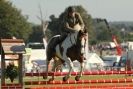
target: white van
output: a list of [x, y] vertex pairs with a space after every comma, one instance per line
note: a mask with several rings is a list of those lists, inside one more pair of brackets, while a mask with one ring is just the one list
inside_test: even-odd
[[29, 43], [26, 45], [26, 49], [27, 53], [25, 54], [24, 55], [25, 67], [27, 72], [30, 72], [35, 70], [35, 72], [38, 67], [41, 71], [41, 67], [43, 67], [43, 69], [46, 64], [46, 51], [45, 47], [43, 43]]

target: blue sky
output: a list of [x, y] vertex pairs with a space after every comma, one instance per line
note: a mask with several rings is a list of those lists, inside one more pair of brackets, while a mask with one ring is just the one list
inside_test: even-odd
[[40, 23], [39, 18], [38, 20], [37, 16], [40, 16], [39, 9], [39, 3], [42, 9], [43, 14], [43, 18], [46, 20], [48, 20], [49, 16], [53, 14], [57, 17], [63, 12], [65, 8], [71, 5], [81, 5], [87, 10], [88, 14], [89, 14], [94, 18], [105, 18], [109, 21], [133, 21], [133, 0], [10, 0], [13, 4], [15, 6], [20, 10], [21, 10], [23, 15], [28, 15], [29, 17], [29, 21], [35, 23]]

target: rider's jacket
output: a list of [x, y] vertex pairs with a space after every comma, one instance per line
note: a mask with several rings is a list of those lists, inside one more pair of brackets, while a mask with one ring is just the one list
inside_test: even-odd
[[65, 22], [65, 30], [68, 32], [73, 32], [78, 29], [75, 29], [76, 24], [77, 25], [80, 25], [81, 29], [84, 29], [84, 23], [79, 13], [75, 12], [75, 13], [74, 17], [66, 16], [65, 19], [64, 24]]

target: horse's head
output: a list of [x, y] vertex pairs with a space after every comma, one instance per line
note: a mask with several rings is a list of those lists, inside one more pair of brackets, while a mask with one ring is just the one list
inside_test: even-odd
[[85, 52], [86, 43], [87, 37], [87, 31], [85, 30], [81, 30], [78, 32], [77, 39], [77, 43], [75, 44], [77, 44], [80, 55], [85, 58], [84, 56]]

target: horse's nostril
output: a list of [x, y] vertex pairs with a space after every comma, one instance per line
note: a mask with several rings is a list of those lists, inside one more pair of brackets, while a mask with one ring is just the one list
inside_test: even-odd
[[81, 56], [85, 55], [83, 54], [85, 53], [81, 53]]
[[86, 60], [85, 56], [84, 59], [85, 60]]

